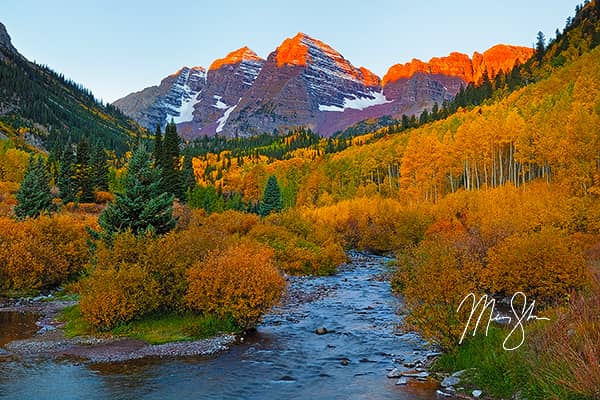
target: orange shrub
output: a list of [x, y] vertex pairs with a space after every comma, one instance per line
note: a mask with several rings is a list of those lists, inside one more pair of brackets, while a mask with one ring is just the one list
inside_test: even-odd
[[295, 211], [288, 211], [281, 214], [271, 215], [259, 224], [255, 225], [249, 233], [249, 237], [269, 246], [275, 250], [275, 258], [281, 269], [290, 274], [309, 274], [324, 275], [333, 273], [338, 265], [346, 261], [346, 257], [340, 245], [336, 243], [331, 232], [327, 229], [319, 230]]
[[83, 271], [88, 259], [87, 233], [85, 228], [89, 221], [85, 218], [77, 218], [73, 216], [59, 214], [52, 216], [42, 216], [37, 219], [29, 219], [18, 222], [8, 218], [0, 218], [0, 290], [37, 290], [55, 287], [74, 277]]
[[82, 314], [87, 321], [98, 329], [107, 330], [121, 323], [125, 323], [150, 312], [158, 308], [160, 298], [158, 284], [151, 276], [138, 265], [134, 264], [120, 264], [122, 265], [106, 268], [98, 268], [87, 278], [81, 282], [81, 288], [80, 307]]
[[104, 204], [108, 202], [114, 202], [114, 196], [112, 193], [105, 191], [96, 191], [94, 195], [96, 203]]
[[415, 245], [422, 239], [425, 231], [432, 220], [426, 208], [409, 208], [395, 200], [378, 197], [364, 197], [337, 203], [333, 205], [316, 209], [308, 209], [303, 212], [307, 219], [320, 229], [333, 230], [333, 234], [348, 248], [356, 248], [378, 253], [386, 253]]
[[551, 301], [566, 296], [571, 289], [582, 287], [586, 282], [586, 262], [579, 247], [568, 237], [556, 230], [550, 229], [542, 229], [541, 231], [511, 236], [489, 250], [488, 257], [487, 279], [494, 292], [505, 292], [511, 294], [517, 291], [521, 291], [534, 299]]
[[205, 223], [210, 226], [219, 227], [230, 234], [238, 234], [243, 235], [248, 233], [261, 219], [255, 214], [251, 214], [232, 210], [228, 210], [221, 213], [214, 213], [210, 215]]
[[253, 327], [267, 311], [279, 301], [285, 288], [285, 282], [272, 261], [273, 251], [267, 247], [246, 241], [230, 247], [223, 251], [217, 251], [211, 252], [204, 262], [200, 262], [191, 267], [187, 274], [189, 285], [186, 297], [187, 303], [191, 309], [199, 312], [216, 315], [222, 318], [231, 317], [242, 327]]
[[467, 319], [464, 314], [458, 315], [456, 310], [462, 299], [469, 293], [478, 293], [478, 274], [482, 267], [478, 259], [450, 244], [440, 241], [425, 240], [417, 248], [405, 252], [399, 256], [397, 272], [392, 282], [395, 290], [401, 290], [407, 307], [410, 313], [405, 318], [404, 322], [407, 328], [418, 331], [431, 341], [447, 349], [452, 348], [457, 345]]

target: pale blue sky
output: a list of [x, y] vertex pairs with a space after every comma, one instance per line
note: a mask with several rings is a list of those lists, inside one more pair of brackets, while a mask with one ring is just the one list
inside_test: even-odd
[[264, 58], [286, 38], [302, 31], [331, 45], [356, 66], [364, 66], [381, 76], [394, 64], [408, 61], [414, 57], [426, 60], [455, 51], [465, 52], [482, 51], [497, 43], [531, 46], [538, 31], [542, 30], [547, 36], [553, 36], [555, 29], [564, 27], [566, 18], [573, 15], [577, 2], [553, 0], [508, 0], [495, 2], [462, 0], [446, 1], [362, 0], [242, 1], [228, 0], [194, 1], [120, 0], [2, 0], [0, 19], [6, 26], [16, 47], [28, 58], [49, 66], [91, 89], [97, 97], [110, 101], [159, 82], [164, 77], [185, 65], [209, 66], [211, 62], [246, 44]]

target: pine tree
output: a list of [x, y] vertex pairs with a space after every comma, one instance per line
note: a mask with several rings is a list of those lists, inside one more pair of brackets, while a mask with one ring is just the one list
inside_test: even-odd
[[173, 217], [173, 195], [164, 192], [160, 189], [161, 184], [160, 169], [153, 168], [150, 156], [141, 144], [134, 154], [128, 164], [124, 185], [124, 192], [116, 193], [114, 203], [110, 203], [103, 213], [99, 216], [99, 223], [102, 229], [109, 235], [129, 229], [136, 234], [143, 234], [150, 231], [160, 234], [164, 234], [175, 227], [176, 221]]
[[74, 201], [77, 191], [73, 176], [74, 176], [74, 168], [75, 160], [73, 150], [71, 145], [67, 145], [60, 154], [57, 180], [57, 184], [63, 204]]
[[282, 201], [281, 190], [275, 176], [271, 175], [268, 180], [267, 184], [265, 188], [263, 196], [259, 206], [258, 212], [260, 216], [266, 216], [273, 212], [278, 212], [282, 210]]
[[14, 210], [16, 215], [20, 220], [29, 217], [37, 217], [42, 213], [51, 209], [52, 205], [52, 197], [50, 185], [50, 174], [48, 170], [48, 166], [42, 158], [38, 156], [37, 160], [31, 157], [29, 164], [19, 190], [15, 196], [18, 202]]
[[192, 190], [193, 190], [196, 185], [196, 180], [193, 167], [192, 158], [194, 158], [190, 155], [186, 155], [184, 159], [182, 177], [183, 192], [187, 193]]
[[153, 150], [154, 161], [156, 166], [160, 166], [161, 163], [163, 158], [162, 153], [162, 135], [161, 128], [160, 124], [157, 124], [155, 133], [154, 152]]
[[109, 173], [107, 155], [103, 148], [98, 146], [93, 149], [89, 164], [91, 168], [90, 179], [91, 186], [94, 191], [108, 191], [108, 177]]
[[77, 148], [76, 161], [74, 167], [74, 179], [78, 188], [77, 193], [78, 200], [83, 203], [89, 203], [95, 201], [94, 190], [91, 179], [90, 154], [90, 147], [88, 141], [84, 139], [78, 143]]
[[183, 189], [181, 178], [181, 165], [179, 148], [180, 146], [180, 139], [177, 133], [176, 123], [172, 122], [166, 126], [164, 140], [162, 144], [162, 160], [160, 164], [162, 171], [162, 187], [163, 191], [173, 194], [179, 199], [183, 199], [185, 191]]
[[536, 50], [536, 56], [537, 60], [541, 63], [545, 52], [545, 37], [543, 33], [544, 32], [539, 31], [537, 35]]

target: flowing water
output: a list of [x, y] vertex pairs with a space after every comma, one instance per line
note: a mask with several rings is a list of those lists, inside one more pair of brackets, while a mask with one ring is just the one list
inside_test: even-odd
[[[401, 302], [390, 293], [389, 283], [380, 276], [386, 271], [385, 258], [352, 254], [353, 262], [342, 268], [335, 277], [291, 277], [287, 302], [267, 316], [255, 334], [226, 352], [210, 358], [148, 359], [118, 363], [92, 363], [70, 359], [58, 359], [47, 356], [26, 357], [22, 356], [0, 357], [0, 399], [196, 399], [435, 399], [435, 390], [429, 385], [420, 383], [404, 387], [395, 385], [395, 379], [387, 379], [386, 374], [399, 361], [422, 357], [426, 350], [422, 340], [411, 334], [402, 335], [395, 329], [400, 320], [396, 312]], [[0, 312], [0, 348], [9, 341], [25, 337], [36, 332], [35, 317], [30, 314]], [[330, 333], [317, 336], [315, 329], [325, 327]]]

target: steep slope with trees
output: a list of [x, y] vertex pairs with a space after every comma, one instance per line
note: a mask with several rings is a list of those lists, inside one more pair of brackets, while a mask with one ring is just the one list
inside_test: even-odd
[[22, 146], [50, 149], [56, 147], [61, 147], [66, 143], [77, 143], [82, 137], [100, 144], [105, 148], [123, 153], [127, 148], [128, 143], [136, 137], [141, 128], [118, 110], [110, 105], [104, 105], [95, 98], [90, 91], [46, 67], [30, 62], [17, 52], [10, 42], [10, 38], [4, 26], [0, 23], [0, 68], [0, 121], [14, 129], [4, 129], [0, 127], [0, 132]]

